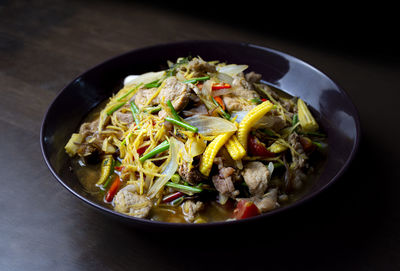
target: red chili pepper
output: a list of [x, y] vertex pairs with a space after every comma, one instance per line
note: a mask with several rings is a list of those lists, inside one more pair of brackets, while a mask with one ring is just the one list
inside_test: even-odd
[[249, 153], [253, 156], [271, 157], [275, 156], [275, 154], [267, 150], [267, 149], [263, 143], [255, 136], [251, 134], [250, 134], [248, 138], [248, 149]]
[[184, 195], [182, 192], [178, 191], [163, 198], [163, 202], [166, 203], [170, 202], [178, 198], [179, 198]]
[[212, 90], [216, 90], [223, 89], [231, 88], [231, 85], [226, 83], [221, 83], [219, 84], [215, 84], [212, 86]]
[[266, 98], [262, 98], [261, 101], [264, 102], [268, 100]]
[[300, 137], [300, 140], [299, 140], [304, 150], [304, 151], [309, 152], [313, 151], [316, 147], [313, 143], [311, 139], [307, 137]]
[[150, 145], [142, 147], [138, 149], [137, 148], [137, 152], [140, 156], [141, 155], [146, 151], [149, 146]]
[[258, 208], [253, 202], [245, 200], [239, 200], [238, 204], [233, 213], [233, 217], [237, 219], [243, 219], [259, 215], [260, 213], [259, 209]]
[[117, 166], [113, 168], [118, 171], [122, 171], [124, 167], [122, 166]]
[[114, 180], [107, 194], [105, 199], [107, 202], [111, 202], [118, 191], [120, 187], [121, 182], [119, 176], [117, 175]]

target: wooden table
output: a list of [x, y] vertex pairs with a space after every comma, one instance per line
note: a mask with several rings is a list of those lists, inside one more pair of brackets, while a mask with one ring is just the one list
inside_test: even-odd
[[[264, 16], [260, 10], [243, 5], [224, 13], [222, 4], [215, 9], [197, 11], [174, 2], [155, 2], [151, 5], [145, 2], [115, 1], [0, 1], [0, 166], [1, 193], [0, 201], [0, 270], [261, 270], [400, 270], [400, 227], [399, 124], [399, 56], [393, 43], [367, 25], [373, 38], [367, 35], [362, 23], [339, 28], [324, 25], [330, 34], [320, 32], [315, 26], [324, 21], [321, 14], [313, 24], [298, 19], [289, 27], [283, 26], [276, 16]], [[252, 231], [229, 232], [225, 234], [203, 233], [155, 233], [139, 231], [110, 219], [79, 201], [53, 178], [43, 160], [39, 144], [39, 133], [42, 119], [48, 106], [60, 89], [85, 70], [111, 57], [139, 47], [189, 39], [217, 39], [249, 42], [283, 51], [304, 60], [325, 72], [347, 91], [359, 110], [362, 121], [363, 136], [358, 156], [344, 177], [327, 191], [313, 201], [298, 208], [291, 214], [279, 220], [262, 223]], [[240, 11], [248, 14], [235, 20]]]

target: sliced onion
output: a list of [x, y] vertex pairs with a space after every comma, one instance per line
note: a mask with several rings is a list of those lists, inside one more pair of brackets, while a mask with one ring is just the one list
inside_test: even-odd
[[247, 69], [248, 67], [247, 65], [243, 65], [229, 64], [230, 65], [220, 66], [222, 67], [217, 67], [217, 70], [218, 72], [226, 74], [232, 77], [236, 76], [237, 75]]
[[216, 75], [217, 78], [222, 82], [227, 83], [231, 85], [232, 85], [233, 79], [232, 77], [227, 74], [221, 72], [217, 72]]
[[166, 72], [165, 71], [161, 71], [159, 72], [151, 72], [145, 73], [141, 75], [133, 75], [127, 76], [124, 80], [124, 86], [132, 85], [136, 85], [141, 83], [144, 84], [150, 83], [163, 78], [164, 77]]
[[237, 129], [235, 124], [227, 120], [220, 117], [207, 116], [203, 115], [195, 115], [193, 116], [185, 119], [185, 122], [198, 128], [198, 133], [202, 134], [204, 136], [215, 136], [220, 134], [223, 133], [229, 132], [236, 131]]
[[148, 192], [149, 197], [152, 198], [158, 194], [159, 192], [164, 186], [171, 178], [173, 174], [177, 171], [178, 167], [178, 162], [179, 144], [175, 138], [171, 137], [170, 140], [169, 157], [169, 161], [162, 173], [161, 173], [163, 176], [157, 178], [156, 180]]

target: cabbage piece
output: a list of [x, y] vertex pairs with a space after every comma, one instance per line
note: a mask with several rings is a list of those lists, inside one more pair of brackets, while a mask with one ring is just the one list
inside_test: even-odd
[[237, 128], [235, 124], [227, 120], [220, 117], [216, 117], [203, 115], [194, 115], [194, 116], [184, 119], [187, 123], [194, 126], [198, 128], [198, 133], [199, 133], [204, 136], [216, 136], [223, 133], [229, 132], [233, 132], [237, 130]]
[[156, 196], [164, 186], [171, 178], [173, 174], [177, 171], [178, 167], [178, 160], [179, 146], [180, 146], [178, 142], [175, 138], [171, 137], [170, 140], [169, 154], [168, 163], [161, 174], [163, 175], [155, 180], [154, 184], [153, 184], [148, 192], [149, 199], [150, 198], [152, 198]]

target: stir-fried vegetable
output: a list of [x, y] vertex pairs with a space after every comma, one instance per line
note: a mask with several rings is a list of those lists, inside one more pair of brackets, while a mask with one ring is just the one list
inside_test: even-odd
[[245, 73], [249, 66], [242, 64], [229, 64], [217, 61], [206, 61], [199, 57], [184, 57], [168, 63], [168, 69], [125, 77], [123, 88], [110, 98], [97, 115], [90, 116], [91, 121], [82, 124], [78, 132], [73, 134], [64, 149], [70, 157], [78, 156], [82, 171], [88, 171], [86, 180], [95, 175], [94, 190], [88, 185], [88, 191], [96, 191], [100, 200], [118, 212], [137, 217], [176, 222], [202, 223], [212, 221], [232, 219], [244, 219], [264, 213], [289, 203], [306, 183], [317, 164], [314, 159], [319, 159], [327, 152], [326, 135], [319, 130], [319, 125], [303, 100], [285, 94], [261, 81], [261, 74]]

